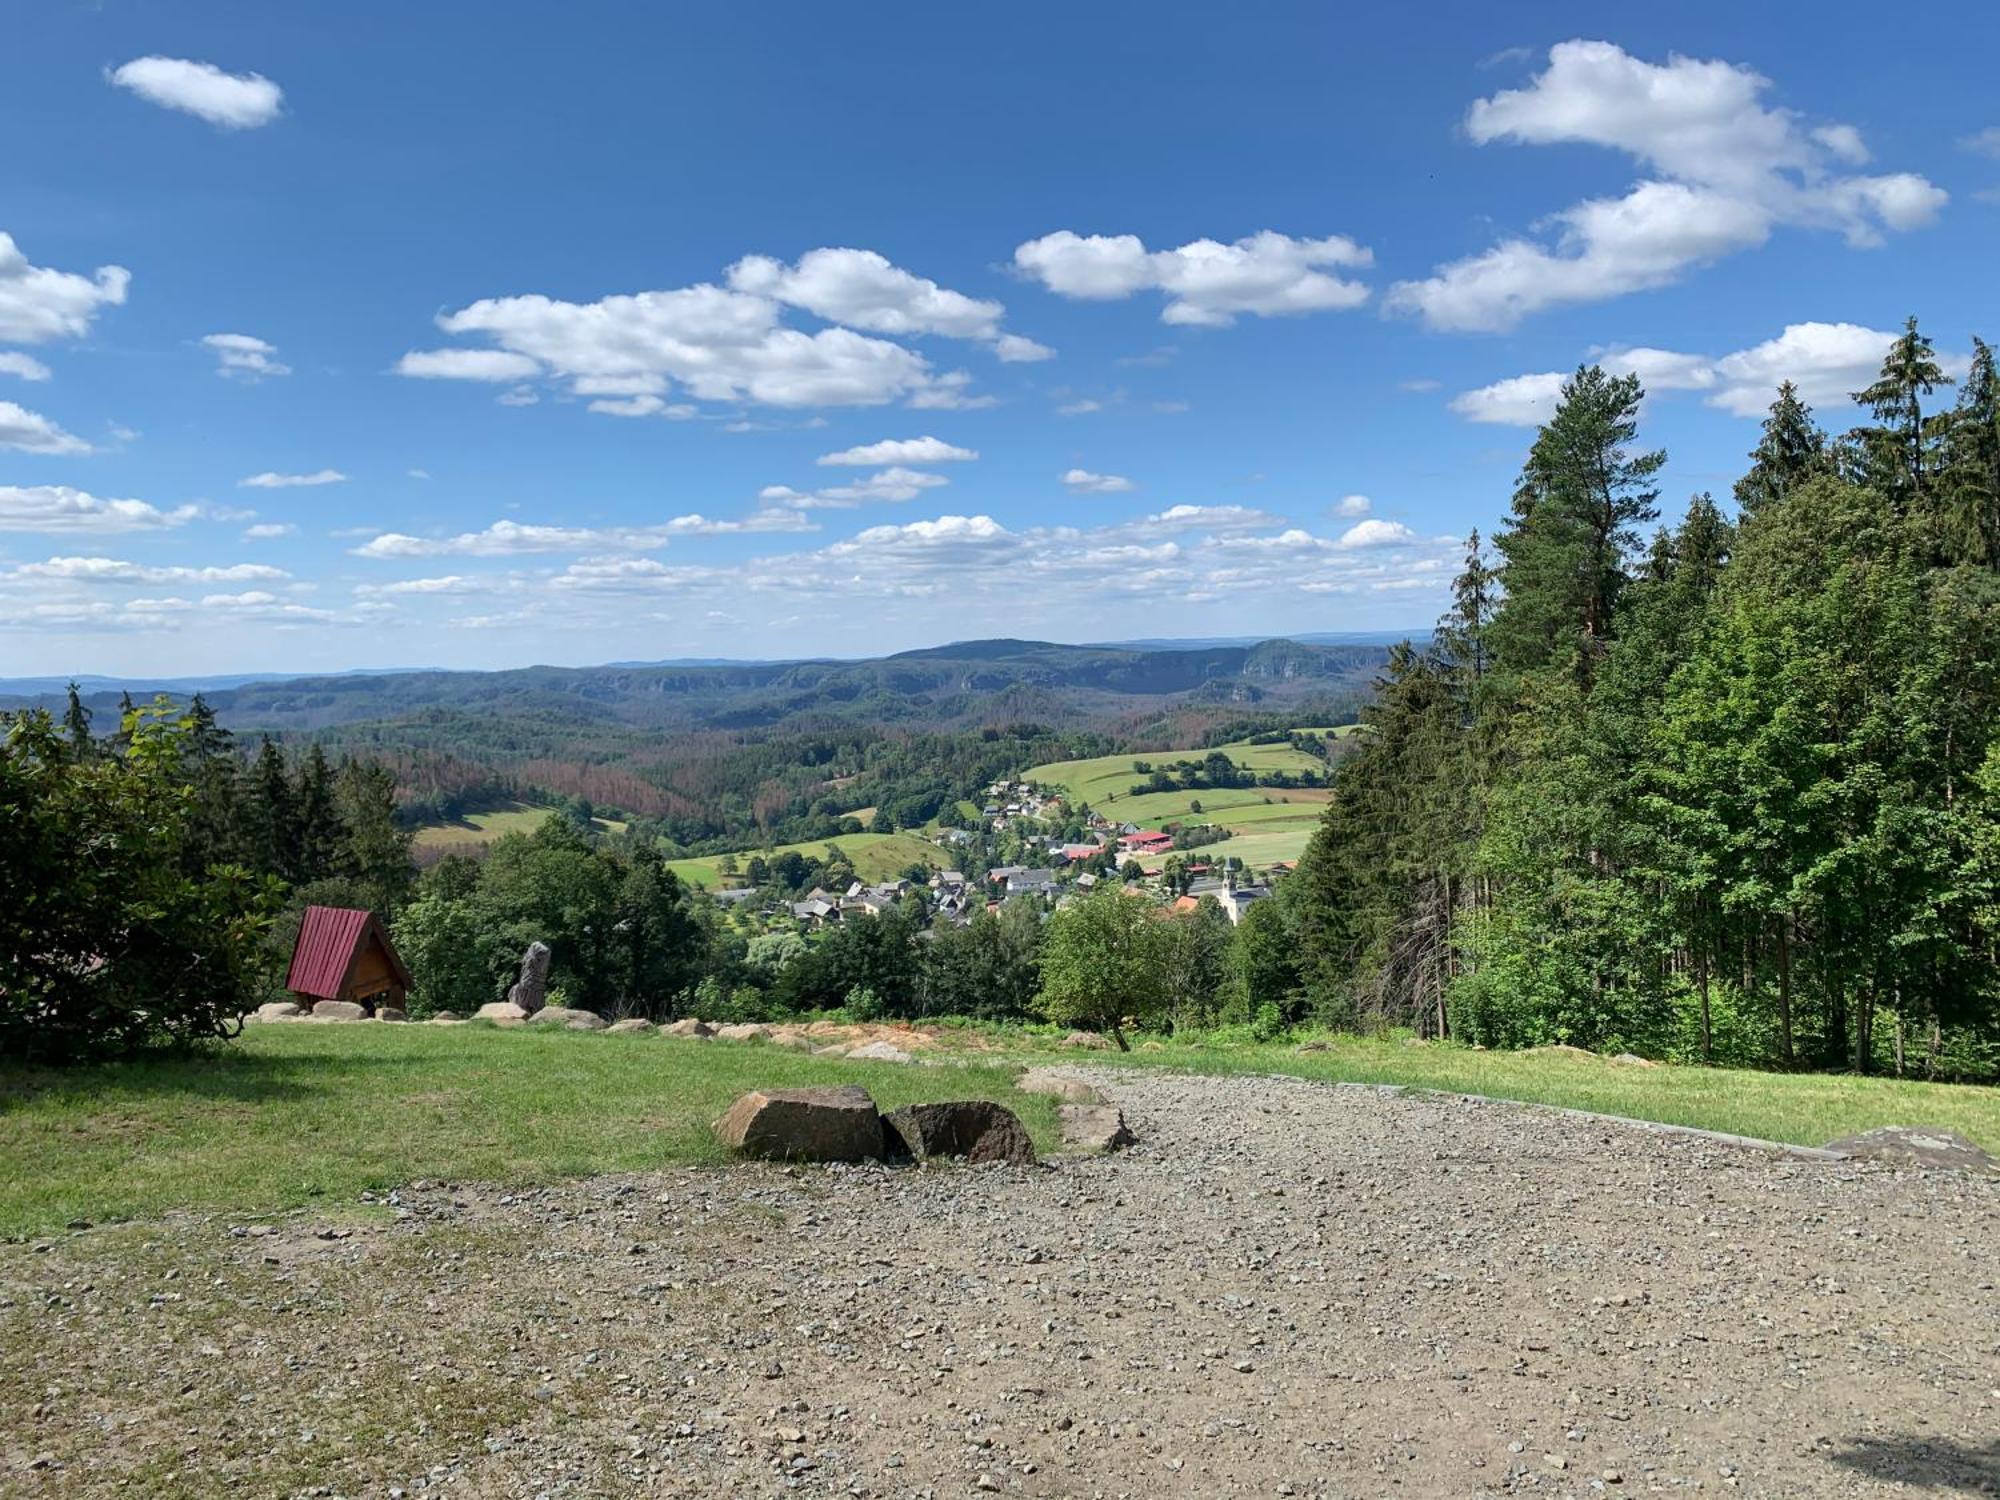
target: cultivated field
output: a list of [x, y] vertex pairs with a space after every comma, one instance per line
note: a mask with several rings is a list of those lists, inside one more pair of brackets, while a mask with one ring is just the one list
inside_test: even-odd
[[1206, 749], [1142, 752], [1042, 764], [1022, 773], [1022, 780], [1064, 788], [1071, 797], [1111, 813], [1112, 804], [1133, 801], [1129, 788], [1147, 778], [1133, 769], [1134, 761], [1145, 761], [1159, 768], [1181, 759], [1199, 761], [1218, 750], [1243, 769], [1255, 771], [1326, 772], [1326, 762], [1284, 744], [1262, 745], [1237, 742]]

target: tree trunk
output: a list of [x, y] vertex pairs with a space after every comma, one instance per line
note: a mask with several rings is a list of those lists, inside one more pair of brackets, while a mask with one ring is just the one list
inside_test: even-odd
[[1778, 925], [1778, 1002], [1781, 1055], [1785, 1065], [1790, 1066], [1795, 1063], [1792, 1005], [1792, 926], [1794, 918], [1788, 910], [1780, 919]]
[[1702, 1060], [1705, 1065], [1712, 1061], [1712, 1023], [1709, 966], [1706, 944], [1698, 944], [1696, 951], [1696, 962], [1700, 1001], [1701, 1049]]

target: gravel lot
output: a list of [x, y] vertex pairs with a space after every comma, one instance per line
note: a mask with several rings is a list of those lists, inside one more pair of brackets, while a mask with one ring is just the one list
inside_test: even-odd
[[511, 1194], [472, 1185], [413, 1184], [387, 1203], [270, 1220], [188, 1217], [0, 1246], [0, 1494], [1163, 1496], [1571, 1495], [1680, 1491], [1782, 1496], [2000, 1492], [2000, 1185], [1965, 1177], [1788, 1158], [1514, 1106], [1270, 1080], [1099, 1073], [1143, 1138], [1134, 1152], [1037, 1168], [672, 1170]]

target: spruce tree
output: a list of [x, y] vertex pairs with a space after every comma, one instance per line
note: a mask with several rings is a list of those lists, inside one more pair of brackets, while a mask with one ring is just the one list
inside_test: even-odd
[[91, 714], [81, 701], [78, 685], [73, 680], [67, 687], [67, 702], [63, 722], [72, 757], [80, 763], [90, 758], [93, 752], [93, 743], [91, 733]]
[[1736, 484], [1734, 493], [1742, 520], [1753, 519], [1761, 509], [1780, 500], [1804, 482], [1829, 469], [1826, 435], [1812, 419], [1811, 409], [1799, 397], [1795, 385], [1788, 380], [1781, 383], [1777, 397], [1764, 421], [1760, 443], [1751, 451], [1752, 467]]
[[1904, 515], [1920, 506], [1927, 492], [1928, 464], [1927, 430], [1921, 402], [1936, 389], [1952, 384], [1936, 361], [1931, 340], [1920, 332], [1916, 317], [1907, 318], [1905, 330], [1890, 347], [1877, 380], [1850, 398], [1873, 413], [1879, 425], [1861, 432], [1861, 456], [1869, 481], [1881, 489]]
[[1956, 406], [1941, 417], [1940, 510], [1948, 557], [1992, 567], [2000, 564], [2000, 385], [1992, 347], [1975, 336], [1973, 358]]

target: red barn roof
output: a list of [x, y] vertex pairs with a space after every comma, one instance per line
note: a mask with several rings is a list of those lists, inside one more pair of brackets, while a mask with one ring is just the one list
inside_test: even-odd
[[309, 906], [304, 914], [285, 984], [287, 991], [328, 999], [340, 997], [357, 958], [368, 948], [371, 938], [380, 944], [399, 983], [406, 989], [411, 985], [410, 975], [375, 915], [368, 910]]

